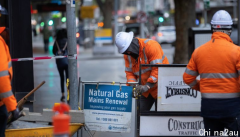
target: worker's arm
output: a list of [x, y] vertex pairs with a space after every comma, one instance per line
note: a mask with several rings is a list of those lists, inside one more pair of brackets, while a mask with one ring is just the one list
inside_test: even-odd
[[189, 62], [183, 75], [183, 79], [185, 83], [191, 87], [193, 89], [200, 91], [199, 80], [196, 80], [196, 78], [199, 74], [198, 69], [197, 71], [197, 67], [194, 61], [194, 53], [193, 53], [191, 58]]
[[[145, 47], [145, 52], [148, 60], [150, 64], [154, 65], [155, 64], [169, 64], [167, 57], [165, 56], [161, 47], [156, 41], [149, 41]], [[150, 76], [147, 81], [147, 86], [148, 84], [151, 88], [156, 82], [157, 84], [158, 78], [158, 67], [151, 67], [151, 72]]]
[[0, 100], [6, 105], [7, 109], [9, 112], [15, 110], [17, 105], [16, 99], [15, 98], [12, 92], [10, 76], [8, 70], [9, 65], [8, 62], [8, 55], [7, 57], [9, 50], [5, 46], [1, 40], [0, 41], [0, 74]]
[[[133, 66], [131, 58], [129, 55], [124, 55], [125, 65], [125, 70], [127, 81], [128, 82], [137, 82], [137, 78], [134, 74], [132, 70], [132, 64]], [[127, 84], [128, 87], [130, 84]]]
[[56, 41], [58, 40], [55, 40], [53, 47], [53, 51], [52, 51], [55, 56], [58, 55], [56, 54], [58, 50], [57, 48]]

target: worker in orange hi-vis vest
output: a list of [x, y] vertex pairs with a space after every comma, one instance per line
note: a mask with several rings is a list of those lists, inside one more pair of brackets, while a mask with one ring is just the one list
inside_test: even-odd
[[[167, 57], [165, 56], [163, 51], [159, 43], [153, 40], [149, 39], [145, 39], [133, 37], [133, 32], [120, 32], [116, 35], [115, 42], [115, 43], [118, 49], [119, 53], [124, 54], [125, 64], [125, 71], [127, 79], [127, 82], [137, 82], [137, 81], [139, 77], [139, 70], [140, 64], [169, 64]], [[154, 103], [155, 101], [155, 110], [156, 112], [157, 104], [157, 90], [158, 72], [158, 68], [156, 67], [142, 67], [141, 70], [141, 84], [143, 85], [137, 85], [136, 90], [136, 91], [140, 91], [142, 95], [140, 99], [140, 111], [149, 111]]]
[[[225, 129], [240, 134], [239, 127], [237, 119], [240, 111], [240, 85], [239, 81], [240, 71], [240, 50], [239, 46], [235, 45], [232, 41], [230, 37], [233, 23], [230, 15], [227, 11], [221, 10], [215, 13], [211, 21], [212, 29], [213, 34], [211, 40], [197, 48], [193, 53], [185, 71], [183, 75], [183, 81], [187, 84], [192, 88], [201, 92], [202, 99], [201, 102], [201, 116], [203, 117], [205, 129], [207, 131], [205, 135], [208, 136], [220, 136], [220, 131], [223, 131]], [[200, 74], [200, 80], [195, 79]], [[236, 134], [231, 136], [237, 136]]]
[[[13, 75], [12, 71], [11, 58], [9, 51], [9, 49], [3, 38], [0, 35], [0, 135], [1, 137], [5, 137], [5, 132], [8, 116], [8, 112], [11, 112], [13, 117], [12, 120], [18, 119], [20, 117], [20, 113], [18, 108], [17, 107], [17, 102], [12, 92], [11, 81]], [[0, 33], [4, 31], [5, 27], [0, 27]]]

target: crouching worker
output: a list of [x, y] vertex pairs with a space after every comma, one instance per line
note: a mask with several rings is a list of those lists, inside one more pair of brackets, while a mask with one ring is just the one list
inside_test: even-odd
[[[165, 56], [163, 51], [159, 43], [153, 40], [149, 39], [136, 38], [133, 36], [133, 32], [120, 32], [116, 35], [115, 42], [119, 53], [124, 54], [125, 66], [125, 71], [127, 79], [127, 82], [137, 82], [137, 81], [139, 77], [139, 72], [140, 64], [169, 64], [167, 57]], [[136, 90], [140, 92], [142, 95], [140, 99], [140, 111], [149, 111], [154, 103], [155, 101], [155, 112], [157, 108], [157, 90], [158, 72], [158, 68], [156, 67], [142, 67], [141, 70], [141, 84], [143, 85], [137, 85]]]

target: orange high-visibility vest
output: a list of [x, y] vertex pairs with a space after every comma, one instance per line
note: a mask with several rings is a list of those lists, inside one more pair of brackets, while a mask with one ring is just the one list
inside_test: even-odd
[[[3, 38], [0, 35], [0, 106], [4, 105], [5, 104], [7, 109], [9, 112], [15, 110], [17, 105], [17, 102], [12, 92], [11, 83], [12, 75], [13, 77], [12, 70], [11, 57], [9, 51], [9, 49]], [[0, 27], [0, 34], [3, 30], [4, 32], [5, 27]]]
[[[153, 40], [149, 39], [143, 39], [137, 38], [139, 42], [139, 55], [138, 60], [137, 60], [133, 58], [129, 55], [124, 55], [125, 63], [125, 71], [127, 79], [127, 82], [137, 82], [137, 81], [139, 77], [139, 70], [140, 64], [169, 64], [167, 57], [165, 56], [163, 51], [159, 43]], [[153, 98], [157, 99], [157, 90], [158, 72], [158, 68], [156, 67], [142, 67], [141, 70], [141, 84], [144, 85], [148, 82], [151, 83], [155, 83], [155, 86], [143, 94], [143, 96], [148, 97], [149, 94], [151, 94]]]
[[[239, 82], [240, 66], [240, 48], [232, 43], [231, 38], [227, 34], [220, 32], [216, 32], [212, 34], [212, 39], [198, 48], [194, 51], [184, 74], [183, 73], [183, 78], [184, 82], [194, 89], [201, 91], [202, 98], [217, 98], [219, 99], [240, 97], [240, 86]], [[200, 75], [200, 80], [196, 80], [196, 76]]]

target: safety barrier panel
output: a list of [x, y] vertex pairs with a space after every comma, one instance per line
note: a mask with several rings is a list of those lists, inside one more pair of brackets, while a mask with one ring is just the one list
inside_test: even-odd
[[[137, 121], [138, 131], [139, 136], [143, 137], [158, 136], [202, 136], [204, 129], [203, 120], [200, 116], [200, 106], [201, 96], [199, 91], [192, 90], [189, 86], [184, 83], [182, 77], [187, 65], [182, 64], [176, 65], [178, 64], [171, 64], [173, 65], [165, 64], [158, 64], [154, 65], [146, 64], [142, 64], [139, 71], [140, 73], [139, 81], [141, 81], [141, 67], [158, 67], [158, 88], [157, 107], [157, 111], [152, 111], [142, 112], [138, 109], [138, 117]], [[139, 99], [138, 102], [138, 107], [139, 109], [141, 104]]]

